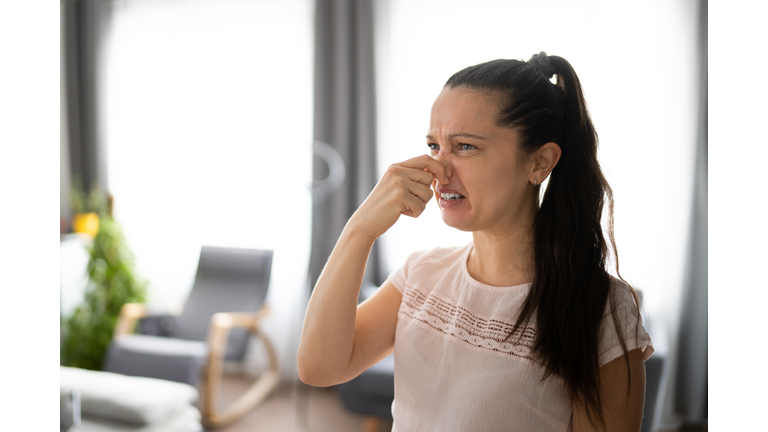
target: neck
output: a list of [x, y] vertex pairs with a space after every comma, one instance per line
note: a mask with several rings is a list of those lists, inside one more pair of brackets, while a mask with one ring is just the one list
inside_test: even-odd
[[532, 229], [533, 215], [523, 221], [498, 231], [479, 231], [473, 232], [473, 248], [468, 259], [467, 268], [471, 276], [482, 283], [494, 286], [513, 286], [528, 283], [532, 281], [534, 271], [533, 262], [533, 243], [534, 239]]

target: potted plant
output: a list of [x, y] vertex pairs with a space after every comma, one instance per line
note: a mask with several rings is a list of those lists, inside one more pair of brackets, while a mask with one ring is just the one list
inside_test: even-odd
[[131, 302], [143, 303], [146, 299], [146, 283], [136, 277], [134, 259], [123, 234], [121, 227], [103, 207], [98, 216], [100, 221], [98, 229], [89, 247], [89, 261], [87, 265], [88, 283], [83, 301], [76, 309], [72, 315], [62, 321], [61, 365], [96, 370], [100, 369], [108, 345], [111, 339], [122, 305]]

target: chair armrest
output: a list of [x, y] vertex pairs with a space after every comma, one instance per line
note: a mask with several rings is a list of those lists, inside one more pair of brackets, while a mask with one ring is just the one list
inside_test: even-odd
[[222, 328], [244, 328], [250, 330], [257, 326], [259, 321], [269, 315], [270, 311], [268, 305], [265, 304], [259, 312], [253, 313], [245, 313], [231, 312], [217, 313], [212, 316], [211, 323], [211, 327]]
[[147, 312], [146, 305], [138, 303], [126, 303], [121, 308], [119, 317], [114, 330], [113, 337], [130, 334], [134, 331], [137, 320], [146, 316], [147, 316]]
[[235, 328], [244, 328], [257, 335], [261, 336], [258, 326], [259, 322], [270, 313], [268, 305], [264, 304], [261, 310], [255, 313], [249, 313], [229, 312], [217, 313], [212, 316], [207, 339], [209, 350], [209, 356], [216, 359], [223, 358], [230, 329]]
[[[269, 309], [266, 303], [258, 313], [217, 313], [212, 316], [207, 339], [208, 349], [208, 359], [205, 375], [205, 391], [203, 395], [203, 424], [214, 427], [220, 427], [243, 415], [250, 409], [262, 401], [279, 384], [279, 372], [276, 353], [269, 339], [260, 331], [259, 324], [262, 319], [269, 315]], [[237, 327], [246, 329], [258, 337], [264, 345], [269, 361], [269, 369], [242, 395], [223, 412], [218, 411], [215, 403], [219, 390], [221, 379], [224, 355], [230, 330]]]

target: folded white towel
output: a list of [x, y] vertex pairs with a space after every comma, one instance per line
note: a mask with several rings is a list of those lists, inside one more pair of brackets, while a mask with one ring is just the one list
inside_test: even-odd
[[62, 392], [79, 389], [82, 414], [141, 425], [151, 424], [162, 420], [171, 414], [194, 404], [198, 397], [197, 389], [187, 384], [152, 378], [136, 377], [106, 372], [93, 371], [67, 367], [60, 367], [60, 388]]
[[157, 422], [147, 425], [140, 425], [106, 420], [96, 417], [87, 417], [83, 419], [81, 425], [68, 430], [68, 432], [204, 432], [200, 420], [200, 413], [194, 406], [188, 406], [178, 411], [174, 411], [171, 415]]

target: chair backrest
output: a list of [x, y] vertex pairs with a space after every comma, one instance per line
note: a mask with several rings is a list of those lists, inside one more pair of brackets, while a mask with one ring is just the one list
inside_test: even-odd
[[[212, 315], [219, 312], [256, 312], [262, 308], [268, 290], [273, 254], [272, 250], [245, 249], [203, 246], [192, 291], [180, 316], [176, 318], [174, 337], [195, 340], [206, 340]], [[242, 359], [249, 334], [245, 329], [232, 329], [229, 337], [226, 359]]]

